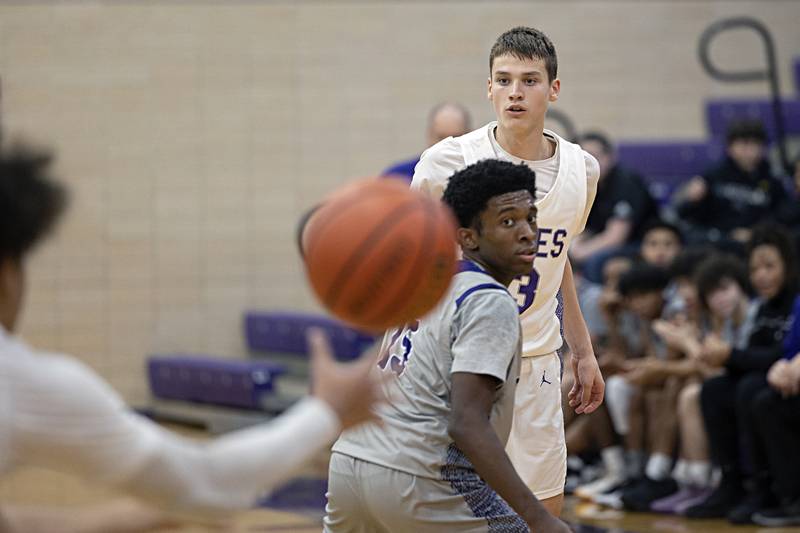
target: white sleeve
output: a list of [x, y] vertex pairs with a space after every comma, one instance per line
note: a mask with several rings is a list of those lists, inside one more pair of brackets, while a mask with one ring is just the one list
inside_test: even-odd
[[586, 205], [582, 216], [577, 227], [575, 235], [580, 234], [584, 230], [596, 196], [597, 192], [600, 171], [599, 164], [595, 158], [587, 152], [583, 150], [586, 168], [587, 186]]
[[448, 137], [424, 151], [415, 168], [410, 188], [418, 190], [438, 200], [442, 195], [449, 179], [455, 172], [465, 167], [464, 159], [458, 141], [452, 137]]
[[92, 371], [77, 361], [61, 357], [37, 357], [15, 382], [12, 440], [12, 455], [15, 463], [48, 467], [58, 471], [72, 473], [89, 480], [118, 487], [137, 496], [180, 510], [195, 510], [215, 513], [250, 507], [258, 497], [288, 478], [295, 469], [328, 445], [339, 433], [339, 421], [329, 406], [320, 400], [308, 398], [274, 421], [206, 442], [193, 441], [164, 430], [152, 422], [129, 411], [120, 397]]

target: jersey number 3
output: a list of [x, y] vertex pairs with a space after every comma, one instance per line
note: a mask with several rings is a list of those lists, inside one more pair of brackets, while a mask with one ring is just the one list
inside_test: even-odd
[[534, 300], [537, 290], [540, 278], [539, 274], [534, 268], [530, 275], [519, 276], [513, 280], [509, 287], [509, 292], [516, 300], [520, 314], [530, 307]]

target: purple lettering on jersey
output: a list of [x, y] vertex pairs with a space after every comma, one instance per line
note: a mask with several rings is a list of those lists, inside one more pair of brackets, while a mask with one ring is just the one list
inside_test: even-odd
[[556, 258], [560, 256], [563, 251], [565, 247], [565, 239], [567, 235], [567, 231], [563, 229], [557, 229], [553, 234], [553, 243], [554, 247], [557, 247], [557, 251], [554, 249], [550, 251], [550, 257]]
[[563, 253], [566, 246], [565, 239], [569, 233], [564, 229], [539, 228], [537, 238], [538, 247], [536, 257], [541, 258], [557, 258]]
[[[532, 305], [537, 291], [540, 277], [538, 272], [534, 268], [529, 275], [517, 277], [509, 288], [509, 290], [516, 300], [518, 305], [518, 309], [520, 314], [522, 313]], [[516, 288], [516, 296], [512, 289]]]
[[[399, 329], [393, 336], [385, 353], [379, 360], [378, 365], [384, 372], [388, 368], [400, 377], [404, 371], [412, 348], [411, 335], [418, 330], [420, 321], [416, 320]], [[392, 348], [397, 340], [404, 331], [405, 333], [401, 342], [403, 349], [402, 357], [391, 353]]]
[[547, 252], [543, 250], [547, 247], [548, 243], [547, 237], [552, 233], [552, 230], [548, 228], [538, 228], [537, 241], [538, 248], [537, 249], [536, 257], [547, 257]]

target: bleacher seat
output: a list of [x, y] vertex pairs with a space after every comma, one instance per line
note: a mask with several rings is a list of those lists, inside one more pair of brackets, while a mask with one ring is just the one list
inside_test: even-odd
[[190, 355], [156, 355], [149, 358], [147, 364], [148, 376], [151, 392], [156, 398], [163, 399], [202, 403], [246, 409], [262, 409], [264, 398], [274, 392], [277, 378], [286, 372], [285, 366], [270, 361], [232, 359], [217, 357]]
[[[775, 138], [775, 131], [772, 104], [768, 99], [760, 98], [752, 98], [750, 99], [724, 99], [708, 101], [706, 105], [706, 118], [712, 137], [720, 139], [724, 139], [728, 125], [733, 119], [744, 118], [758, 119], [762, 121], [772, 142]], [[781, 104], [783, 112], [785, 131], [786, 135], [800, 135], [800, 99], [784, 99]]]
[[690, 142], [620, 142], [617, 149], [617, 158], [621, 164], [640, 173], [646, 180], [653, 196], [661, 204], [666, 203], [674, 190], [685, 180], [704, 171], [717, 162], [723, 155], [723, 147], [720, 143]]
[[347, 326], [340, 322], [321, 315], [296, 312], [276, 311], [254, 311], [245, 313], [245, 335], [248, 347], [254, 354], [291, 354], [305, 358], [308, 353], [306, 333], [309, 328], [314, 327], [324, 330], [327, 334], [336, 357], [341, 360], [348, 360], [356, 358], [368, 347], [374, 343], [375, 337]]

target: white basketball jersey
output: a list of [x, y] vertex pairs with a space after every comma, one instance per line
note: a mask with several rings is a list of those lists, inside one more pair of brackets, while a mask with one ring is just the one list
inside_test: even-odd
[[[558, 174], [551, 188], [536, 204], [538, 210], [539, 246], [532, 273], [517, 279], [508, 287], [519, 306], [523, 331], [523, 357], [549, 354], [561, 347], [560, 318], [557, 313], [559, 292], [571, 240], [582, 231], [593, 199], [588, 190], [585, 152], [577, 145], [569, 142], [550, 131], [545, 130], [546, 134], [556, 140], [558, 147]], [[496, 123], [492, 122], [481, 128], [457, 138], [448, 138], [428, 149], [423, 155], [415, 170], [412, 187], [438, 197], [442, 195], [451, 174], [485, 158], [509, 159], [508, 155], [494, 151], [491, 140]]]

